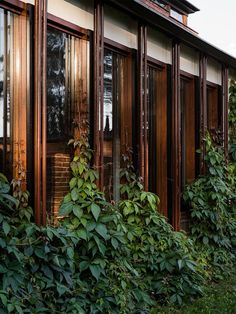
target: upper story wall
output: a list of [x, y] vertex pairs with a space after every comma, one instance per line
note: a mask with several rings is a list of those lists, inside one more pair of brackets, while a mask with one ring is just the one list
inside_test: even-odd
[[180, 70], [184, 71], [190, 74], [197, 76], [199, 76], [199, 52], [194, 49], [191, 48], [184, 45], [181, 45], [180, 48]]
[[[131, 16], [119, 10], [105, 4], [104, 7], [104, 37], [130, 48], [137, 49], [138, 43], [138, 21]], [[94, 18], [93, 14], [94, 8], [94, 0], [48, 0], [48, 12], [53, 15], [62, 19], [89, 30], [94, 30]], [[157, 60], [170, 65], [172, 63], [171, 52], [172, 48], [171, 39], [163, 33], [151, 27], [148, 27], [147, 38], [147, 55]], [[181, 43], [180, 56], [180, 70], [184, 71], [195, 76], [199, 76], [199, 52], [195, 49], [186, 46]], [[208, 58], [207, 67], [207, 81], [220, 85], [221, 85], [221, 67], [220, 63]], [[34, 4], [35, 0], [23, 0], [23, 2]]]
[[169, 38], [160, 32], [151, 28], [148, 28], [147, 37], [147, 55], [159, 61], [169, 64], [171, 64], [172, 60], [171, 55], [171, 42], [170, 38]]
[[128, 15], [109, 6], [105, 5], [104, 10], [104, 37], [114, 41], [127, 47], [137, 49], [138, 43], [138, 34], [137, 36], [138, 25], [137, 21]]
[[222, 84], [221, 67], [220, 63], [215, 61], [212, 59], [208, 59], [207, 62], [207, 72], [206, 77], [207, 81], [220, 85]]
[[[91, 30], [95, 29], [94, 28], [93, 13], [93, 9], [94, 5], [93, 0], [48, 0], [48, 13], [52, 14], [71, 23], [78, 25], [81, 27]], [[23, 2], [34, 4], [35, 0], [23, 0]]]

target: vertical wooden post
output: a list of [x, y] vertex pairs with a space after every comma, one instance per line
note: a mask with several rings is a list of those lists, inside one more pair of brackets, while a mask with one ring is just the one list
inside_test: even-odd
[[94, 52], [94, 96], [94, 125], [93, 132], [94, 136], [93, 140], [94, 146], [94, 163], [95, 167], [99, 169], [100, 174], [99, 185], [102, 189], [104, 182], [104, 173], [102, 165], [103, 165], [103, 74], [104, 70], [103, 66], [104, 52], [104, 16], [103, 1], [99, 0], [96, 0], [94, 6], [94, 40], [93, 44]]
[[46, 222], [46, 30], [47, 18], [46, 14], [47, 8], [47, 0], [36, 0], [35, 3], [34, 37], [34, 198], [35, 220], [36, 224], [42, 224]]
[[206, 75], [207, 67], [207, 58], [206, 56], [201, 54], [200, 56], [199, 65], [199, 69], [200, 89], [200, 144], [201, 151], [200, 166], [200, 174], [204, 174], [206, 170], [205, 168], [205, 164], [204, 159], [206, 153], [206, 149], [205, 144], [203, 139], [204, 139], [206, 133], [207, 127], [207, 88], [206, 79], [207, 73]]
[[46, 223], [46, 216], [47, 194], [47, 169], [46, 171], [47, 163], [47, 0], [43, 1], [42, 16], [42, 158], [42, 213], [42, 224], [45, 225]]
[[228, 155], [228, 111], [228, 78], [229, 80], [228, 68], [224, 65], [222, 65], [222, 125], [223, 139], [223, 143], [225, 156], [227, 159]]
[[180, 46], [178, 41], [173, 40], [172, 47], [172, 136], [171, 145], [172, 167], [172, 178], [173, 182], [172, 189], [173, 196], [172, 197], [173, 202], [172, 205], [172, 224], [175, 230], [179, 230], [180, 224], [180, 217], [181, 195], [181, 144], [180, 140], [181, 138], [180, 129], [181, 125], [180, 97]]
[[139, 99], [138, 97], [139, 105], [139, 164], [140, 174], [143, 179], [144, 189], [147, 190], [148, 188], [148, 153], [147, 130], [147, 26], [140, 23], [138, 27], [138, 91]]

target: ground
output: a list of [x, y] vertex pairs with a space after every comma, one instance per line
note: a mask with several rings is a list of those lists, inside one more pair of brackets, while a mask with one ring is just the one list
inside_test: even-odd
[[170, 306], [156, 310], [153, 314], [236, 314], [236, 269], [233, 274], [229, 277], [217, 283], [211, 283], [205, 288], [203, 297], [196, 300], [190, 305], [185, 305], [179, 309]]

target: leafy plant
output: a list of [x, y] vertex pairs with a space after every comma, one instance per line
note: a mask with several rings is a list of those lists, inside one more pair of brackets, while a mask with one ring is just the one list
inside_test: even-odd
[[139, 272], [150, 296], [159, 302], [169, 302], [181, 304], [185, 298], [201, 293], [202, 278], [198, 270], [198, 265], [192, 260], [192, 242], [182, 233], [178, 232], [174, 232], [171, 226], [166, 220], [166, 218], [160, 215], [157, 210], [159, 199], [155, 194], [143, 191], [141, 179], [134, 174], [134, 170], [129, 155], [126, 159], [127, 166], [122, 172], [122, 176], [126, 183], [122, 185], [121, 190], [123, 197], [119, 204], [119, 208], [127, 227], [127, 235], [128, 247], [130, 250], [132, 263]]
[[206, 134], [206, 154], [205, 159], [207, 167], [207, 174], [199, 178], [185, 189], [184, 199], [189, 206], [191, 211], [192, 224], [191, 229], [191, 235], [193, 239], [198, 246], [200, 251], [207, 252], [208, 259], [208, 264], [213, 267], [212, 271], [219, 275], [228, 268], [232, 267], [235, 257], [232, 240], [235, 238], [236, 230], [235, 210], [236, 200], [236, 196], [232, 188], [232, 180], [229, 179], [229, 169], [225, 161], [222, 149], [213, 145], [209, 134]]

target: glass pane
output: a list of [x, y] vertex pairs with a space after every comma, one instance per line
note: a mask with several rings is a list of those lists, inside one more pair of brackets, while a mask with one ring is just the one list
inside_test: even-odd
[[11, 83], [10, 76], [11, 72], [11, 68], [10, 66], [12, 34], [11, 26], [12, 14], [6, 11], [7, 10], [0, 9], [0, 171], [4, 172], [10, 180], [12, 173], [12, 153], [11, 155], [12, 148], [11, 129], [12, 125], [11, 120], [12, 112], [10, 95]]
[[149, 67], [148, 76], [148, 105], [147, 109], [148, 121], [148, 162], [151, 166], [151, 170], [148, 177], [149, 181], [149, 191], [156, 193], [157, 189], [157, 158], [158, 158], [156, 149], [157, 145], [157, 133], [156, 129], [157, 125], [157, 116], [156, 118], [157, 111], [156, 109], [158, 105], [157, 103], [158, 97], [158, 70], [153, 68]]
[[88, 56], [87, 41], [75, 37], [58, 30], [49, 27], [47, 37], [48, 50], [47, 53], [47, 101], [47, 176], [47, 202], [48, 214], [53, 217], [57, 215], [60, 204], [62, 199], [68, 191], [71, 174], [70, 170], [71, 154], [70, 148], [67, 144], [69, 140], [73, 135], [73, 120], [79, 122], [83, 119], [88, 119], [88, 106], [87, 102], [88, 98], [87, 88], [88, 88], [87, 80], [88, 67], [87, 69]]
[[104, 137], [103, 146], [104, 168], [104, 181], [105, 191], [109, 198], [116, 201], [119, 199], [120, 171], [120, 159], [122, 147], [121, 146], [125, 143], [121, 143], [121, 132], [125, 133], [125, 129], [128, 126], [123, 125], [123, 130], [121, 130], [121, 110], [124, 110], [127, 103], [124, 102], [125, 92], [124, 84], [125, 84], [124, 78], [125, 58], [121, 55], [105, 48], [104, 57], [104, 92], [103, 115], [103, 139]]
[[49, 28], [47, 36], [47, 61], [48, 65], [47, 70], [47, 91], [48, 95], [47, 100], [47, 116], [48, 122], [47, 127], [48, 139], [56, 139], [65, 137], [66, 131], [66, 96], [65, 98], [66, 90], [65, 92], [66, 84], [65, 70], [66, 60], [66, 37], [65, 33]]

